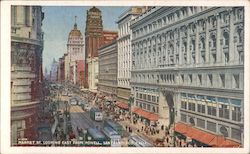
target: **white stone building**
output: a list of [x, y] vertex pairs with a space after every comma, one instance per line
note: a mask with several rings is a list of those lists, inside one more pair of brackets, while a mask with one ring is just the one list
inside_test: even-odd
[[131, 22], [132, 36], [132, 69], [131, 73], [132, 77], [131, 82], [132, 90], [135, 96], [134, 106], [138, 107], [149, 112], [153, 112], [159, 116], [159, 121], [165, 125], [169, 125], [175, 121], [190, 125], [202, 131], [217, 135], [221, 135], [227, 139], [242, 143], [243, 137], [243, 111], [244, 101], [243, 97], [244, 77], [244, 9], [241, 7], [154, 7], [149, 10], [135, 19]]
[[132, 56], [131, 51], [131, 37], [132, 32], [130, 28], [130, 21], [136, 17], [143, 12], [147, 8], [143, 7], [131, 7], [119, 16], [117, 23], [118, 25], [118, 38], [117, 42], [118, 46], [118, 67], [117, 82], [118, 86], [117, 91], [117, 102], [127, 104], [131, 93], [130, 81], [131, 77], [131, 67], [132, 65], [131, 60]]
[[[69, 68], [65, 69], [66, 76], [64, 77], [68, 77], [71, 82], [75, 84], [76, 84], [77, 80], [77, 61], [82, 60], [84, 60], [84, 52], [85, 48], [84, 41], [84, 36], [83, 38], [81, 31], [77, 29], [77, 25], [75, 22], [74, 26], [74, 30], [73, 28], [70, 33], [69, 32], [67, 47], [67, 52], [69, 57], [66, 58], [69, 58]], [[68, 63], [67, 65], [64, 66], [68, 66]], [[74, 74], [71, 74], [72, 73]]]
[[41, 91], [41, 84], [43, 79], [42, 74], [42, 62], [43, 40], [43, 33], [41, 28], [44, 15], [40, 6], [11, 6], [11, 84], [11, 129], [11, 145], [16, 145], [19, 138], [27, 138], [27, 140], [36, 140], [38, 136], [37, 131], [38, 124], [37, 121], [37, 113], [40, 102], [42, 96]]
[[98, 91], [108, 98], [109, 97], [115, 100], [117, 95], [117, 42], [116, 40], [112, 42], [108, 44], [107, 44], [102, 47], [98, 49], [99, 67], [99, 72], [98, 70], [99, 75], [97, 76], [99, 76], [98, 81], [99, 79], [98, 86]]

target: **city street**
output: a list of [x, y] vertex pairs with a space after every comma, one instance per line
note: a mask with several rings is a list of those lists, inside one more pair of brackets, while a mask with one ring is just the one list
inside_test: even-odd
[[87, 130], [89, 128], [102, 128], [103, 124], [102, 122], [97, 122], [91, 119], [89, 115], [89, 112], [87, 111], [83, 111], [81, 107], [76, 105], [74, 106], [70, 106], [70, 112], [71, 122], [73, 129], [73, 130], [77, 137], [78, 136], [77, 127], [80, 129], [84, 129]]

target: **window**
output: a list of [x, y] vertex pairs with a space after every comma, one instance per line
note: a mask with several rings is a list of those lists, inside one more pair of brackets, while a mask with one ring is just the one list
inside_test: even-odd
[[151, 101], [151, 95], [148, 95], [148, 101]]
[[183, 114], [181, 114], [181, 121], [186, 122], [187, 121], [186, 118], [187, 120], [187, 115]]
[[216, 37], [217, 36], [213, 35], [211, 37], [211, 46], [212, 48], [216, 48]]
[[232, 107], [231, 106], [232, 112], [232, 120], [237, 121], [241, 121], [241, 100], [233, 99], [231, 99], [231, 103]]
[[219, 117], [222, 118], [229, 119], [229, 106], [228, 105], [220, 104], [219, 105]]
[[205, 113], [205, 105], [201, 104], [198, 104], [197, 107], [197, 111], [201, 113]]
[[234, 81], [233, 82], [234, 88], [239, 88], [239, 74], [234, 74], [233, 77]]
[[198, 84], [201, 85], [202, 85], [202, 75], [200, 74], [198, 74]]
[[231, 130], [231, 137], [240, 141], [241, 139], [241, 130], [233, 128]]
[[221, 87], [224, 88], [225, 88], [225, 74], [220, 74]]
[[213, 86], [211, 85], [213, 85], [213, 81], [212, 74], [208, 74], [208, 77], [209, 85]]
[[216, 63], [217, 59], [216, 58], [216, 53], [212, 54], [212, 62], [215, 63]]
[[191, 85], [192, 83], [192, 74], [189, 74], [189, 79]]
[[201, 128], [205, 128], [205, 120], [197, 118], [197, 126]]
[[155, 102], [156, 102], [156, 97], [154, 96], [152, 96], [152, 101]]
[[189, 102], [188, 105], [188, 110], [193, 111], [195, 111], [195, 103], [193, 103]]
[[184, 83], [184, 74], [182, 74], [181, 77], [182, 83]]
[[150, 106], [151, 105], [147, 104], [147, 110], [150, 110]]
[[187, 102], [183, 101], [181, 101], [181, 108], [183, 109], [187, 109]]
[[216, 132], [216, 123], [210, 122], [211, 121], [207, 121], [207, 129], [213, 132]]
[[224, 32], [223, 35], [224, 41], [224, 45], [227, 46], [229, 45], [229, 33], [228, 32]]
[[216, 111], [217, 113], [216, 104], [212, 103], [208, 103], [207, 110], [207, 114], [209, 115], [216, 116], [217, 115]]
[[239, 28], [237, 31], [238, 39], [239, 43], [242, 43], [243, 41], [243, 36], [244, 38], [243, 34], [243, 30]]
[[203, 37], [202, 36], [201, 40], [200, 44], [201, 42], [200, 47], [201, 49], [205, 49], [205, 38]]

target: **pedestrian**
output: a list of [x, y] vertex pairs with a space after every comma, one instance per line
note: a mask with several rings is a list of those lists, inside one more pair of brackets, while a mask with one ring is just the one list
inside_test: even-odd
[[125, 128], [126, 128], [126, 132], [127, 130], [127, 124]]
[[143, 127], [142, 125], [141, 131], [143, 131]]
[[161, 128], [161, 130], [164, 130], [164, 125], [162, 125]]

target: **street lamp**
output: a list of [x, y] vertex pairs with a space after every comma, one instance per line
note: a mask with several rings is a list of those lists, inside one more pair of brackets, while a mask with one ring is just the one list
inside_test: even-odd
[[132, 119], [133, 121], [132, 114], [132, 103], [134, 102], [134, 98], [132, 94], [131, 94], [128, 101], [128, 104], [130, 112], [130, 120], [131, 124], [133, 122]]
[[173, 142], [172, 144], [175, 148], [176, 144], [175, 146], [176, 139], [175, 134], [175, 118], [177, 114], [177, 110], [174, 109], [176, 108], [171, 108], [171, 113], [173, 117], [173, 132], [171, 134], [173, 135], [171, 135], [173, 138]]

